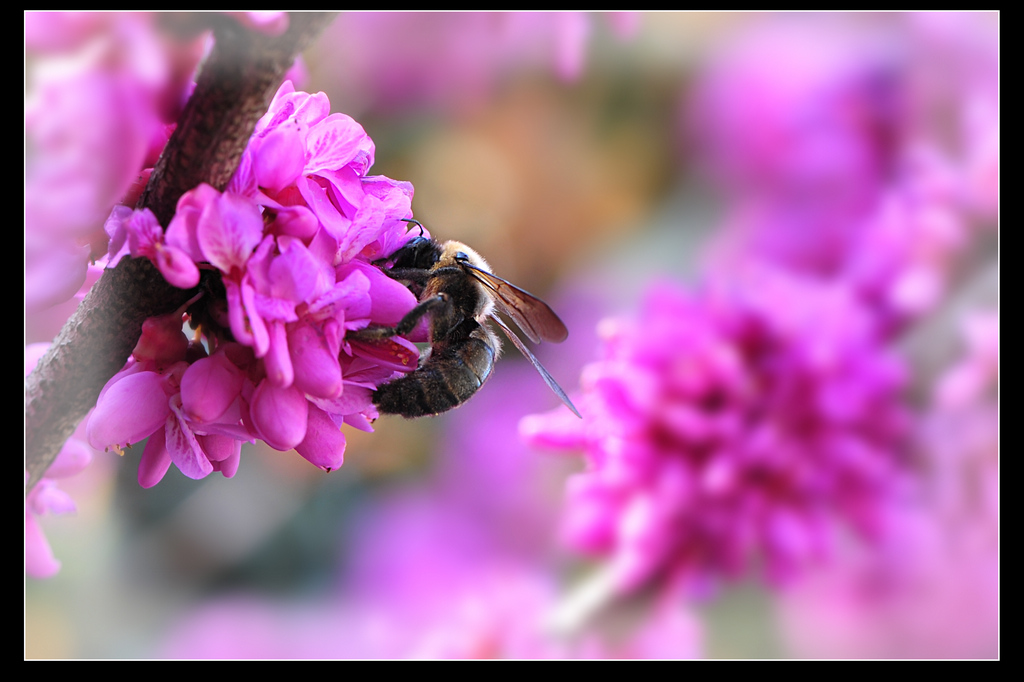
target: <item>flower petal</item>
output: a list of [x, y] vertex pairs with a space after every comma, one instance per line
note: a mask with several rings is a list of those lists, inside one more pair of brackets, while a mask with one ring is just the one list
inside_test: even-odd
[[250, 414], [253, 424], [261, 438], [269, 445], [278, 450], [285, 451], [296, 447], [306, 437], [308, 409], [304, 395], [294, 387], [281, 388], [264, 379], [256, 389], [251, 399]]
[[329, 472], [343, 466], [346, 438], [328, 414], [309, 403], [308, 412], [308, 424], [306, 436], [295, 448], [297, 452], [317, 467]]
[[108, 384], [98, 401], [87, 428], [88, 441], [92, 447], [102, 450], [116, 449], [143, 440], [163, 425], [170, 412], [167, 395], [164, 389], [164, 377], [156, 372], [142, 371], [120, 377], [116, 376]]

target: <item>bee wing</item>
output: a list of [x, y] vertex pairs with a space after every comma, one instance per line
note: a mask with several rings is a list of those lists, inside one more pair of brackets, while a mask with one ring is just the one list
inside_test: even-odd
[[542, 365], [523, 342], [514, 334], [510, 328], [495, 315], [491, 314], [491, 318], [503, 331], [513, 343], [531, 362], [549, 387], [576, 416], [582, 419], [582, 417], [564, 391]]
[[460, 260], [461, 265], [480, 282], [494, 292], [496, 304], [499, 310], [510, 316], [527, 337], [533, 342], [547, 341], [557, 343], [564, 341], [568, 335], [567, 328], [554, 311], [543, 301], [511, 283], [464, 260]]

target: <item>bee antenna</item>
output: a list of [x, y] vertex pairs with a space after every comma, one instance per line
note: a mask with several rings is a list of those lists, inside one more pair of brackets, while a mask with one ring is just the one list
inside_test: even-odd
[[408, 223], [415, 224], [420, 230], [420, 236], [422, 237], [424, 233], [425, 229], [423, 225], [417, 220], [409, 218], [404, 218], [400, 220]]

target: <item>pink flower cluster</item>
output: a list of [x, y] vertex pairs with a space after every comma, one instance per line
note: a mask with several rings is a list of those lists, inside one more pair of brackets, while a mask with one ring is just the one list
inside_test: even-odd
[[885, 532], [889, 505], [900, 492], [903, 474], [902, 447], [909, 418], [901, 399], [905, 367], [881, 345], [869, 315], [843, 288], [828, 288], [777, 271], [761, 270], [725, 282], [720, 280], [694, 295], [665, 282], [650, 289], [635, 319], [608, 319], [599, 326], [604, 341], [599, 359], [583, 369], [581, 397], [573, 398], [585, 418], [581, 421], [564, 409], [523, 419], [520, 434], [533, 446], [584, 451], [589, 467], [569, 481], [566, 536], [577, 549], [609, 557], [617, 585], [624, 591], [655, 581], [700, 593], [724, 578], [736, 578], [760, 564], [769, 582], [786, 583], [811, 561], [828, 557], [843, 525], [873, 539]]
[[[132, 357], [102, 390], [87, 435], [95, 448], [119, 449], [148, 438], [140, 463], [139, 482], [148, 487], [160, 481], [172, 462], [188, 477], [201, 478], [216, 470], [230, 477], [238, 467], [241, 443], [261, 439], [277, 450], [294, 450], [327, 472], [342, 465], [345, 442], [341, 423], [369, 431], [377, 413], [369, 398], [378, 383], [416, 367], [419, 352], [413, 343], [401, 337], [371, 345], [347, 340], [346, 333], [372, 324], [393, 325], [416, 303], [413, 293], [369, 262], [393, 252], [408, 240], [413, 186], [367, 173], [373, 162], [374, 145], [361, 126], [345, 114], [331, 114], [327, 95], [296, 92], [289, 80], [279, 89], [266, 115], [258, 122], [238, 170], [223, 193], [204, 184], [183, 195], [165, 232], [148, 209], [115, 208], [107, 222], [111, 267], [126, 255], [149, 258], [172, 285], [201, 291], [183, 310], [148, 320]], [[182, 332], [183, 314], [197, 334], [191, 341]]]

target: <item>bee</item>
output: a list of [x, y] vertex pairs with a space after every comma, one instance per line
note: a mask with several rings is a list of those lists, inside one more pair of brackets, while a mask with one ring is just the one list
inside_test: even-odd
[[424, 236], [419, 221], [408, 220], [420, 227], [421, 233], [389, 257], [377, 262], [390, 277], [407, 283], [420, 302], [394, 327], [367, 328], [354, 333], [354, 339], [371, 343], [411, 333], [423, 317], [428, 316], [430, 349], [413, 372], [377, 387], [372, 400], [380, 412], [412, 418], [440, 414], [464, 403], [476, 393], [490, 376], [500, 351], [500, 340], [486, 323], [493, 320], [534, 366], [551, 389], [576, 415], [581, 416], [566, 394], [518, 336], [495, 313], [499, 311], [508, 315], [531, 341], [563, 342], [569, 331], [551, 308], [540, 299], [492, 273], [486, 262], [477, 252], [457, 241], [440, 242]]

